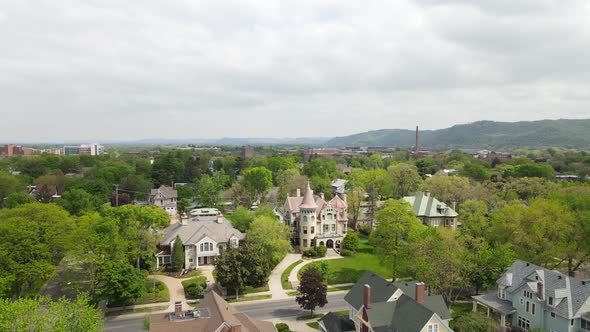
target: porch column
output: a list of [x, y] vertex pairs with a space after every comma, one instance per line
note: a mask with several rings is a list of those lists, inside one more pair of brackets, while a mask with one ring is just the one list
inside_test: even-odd
[[490, 309], [491, 308], [487, 307], [487, 315], [489, 318], [490, 314]]
[[195, 265], [196, 267], [194, 268], [198, 268], [199, 266], [199, 262], [198, 251], [197, 247], [198, 247], [196, 243], [195, 246], [195, 260], [194, 258]]
[[160, 260], [158, 256], [156, 256], [156, 268], [159, 269], [159, 262]]
[[504, 332], [506, 329], [506, 316], [503, 314], [501, 314], [501, 318], [500, 320], [501, 326]]
[[472, 311], [475, 312], [477, 312], [477, 302], [475, 301], [473, 301], [473, 307]]

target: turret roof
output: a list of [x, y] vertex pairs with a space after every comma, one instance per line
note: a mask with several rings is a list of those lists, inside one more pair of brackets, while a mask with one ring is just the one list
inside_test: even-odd
[[314, 197], [313, 192], [313, 190], [311, 190], [309, 182], [308, 183], [307, 188], [303, 198], [302, 203], [299, 208], [313, 208], [313, 209], [317, 208]]

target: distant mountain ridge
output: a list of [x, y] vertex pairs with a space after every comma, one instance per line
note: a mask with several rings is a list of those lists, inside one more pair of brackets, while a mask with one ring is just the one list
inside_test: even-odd
[[[560, 119], [556, 120], [524, 121], [514, 122], [479, 121], [467, 124], [455, 125], [449, 128], [434, 130], [421, 130], [419, 144], [421, 149], [475, 148], [508, 148], [559, 147], [586, 148], [590, 147], [590, 119]], [[325, 146], [337, 147], [348, 146], [385, 146], [410, 147], [415, 144], [415, 131], [400, 129], [383, 129], [334, 138], [325, 143]]]

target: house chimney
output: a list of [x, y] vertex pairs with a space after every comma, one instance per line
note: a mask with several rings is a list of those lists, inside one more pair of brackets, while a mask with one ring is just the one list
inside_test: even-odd
[[218, 212], [216, 219], [217, 223], [219, 224], [223, 223], [223, 216], [221, 212]]
[[363, 300], [363, 304], [367, 310], [371, 308], [371, 289], [370, 285], [366, 284], [364, 286]]
[[415, 298], [416, 302], [421, 303], [419, 304], [424, 304], [425, 298], [425, 284], [421, 282], [419, 282], [415, 284]]
[[576, 279], [577, 280], [582, 280], [582, 272], [580, 271], [571, 271], [569, 274], [569, 276]]
[[230, 331], [231, 332], [241, 332], [241, 325], [233, 325], [235, 326], [231, 326]]
[[175, 316], [177, 317], [181, 317], [182, 315], [182, 302], [180, 301], [176, 301], [175, 304]]
[[297, 188], [296, 191], [296, 197], [300, 197], [301, 196], [301, 192], [300, 188]]
[[323, 192], [321, 193], [320, 194], [320, 198], [323, 199], [325, 198], [323, 197], [325, 197]]
[[425, 190], [424, 193], [425, 196], [428, 197], [430, 196], [430, 191], [429, 190]]
[[537, 281], [537, 295], [539, 299], [543, 300], [544, 298], [544, 290], [543, 283], [539, 281], [538, 283]]
[[187, 225], [188, 223], [188, 217], [186, 213], [184, 211], [181, 216], [181, 225]]

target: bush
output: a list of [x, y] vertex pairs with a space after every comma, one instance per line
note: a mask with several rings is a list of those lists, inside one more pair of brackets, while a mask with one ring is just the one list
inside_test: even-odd
[[357, 233], [352, 232], [348, 232], [342, 242], [342, 246], [343, 250], [346, 249], [352, 252], [356, 252], [360, 243], [360, 241]]
[[308, 250], [306, 250], [301, 254], [305, 257], [307, 257], [316, 258], [325, 257], [327, 250], [328, 249], [324, 246], [317, 246], [319, 247], [312, 248]]
[[185, 293], [187, 298], [192, 299], [198, 299], [203, 298], [204, 292], [203, 288], [198, 284], [189, 284], [185, 289]]
[[284, 323], [277, 323], [275, 326], [278, 331], [279, 332], [289, 332], [290, 330], [288, 325]]
[[340, 253], [342, 257], [343, 256], [353, 256], [354, 254], [355, 253], [350, 250], [346, 249], [342, 249]]
[[367, 225], [361, 225], [359, 228], [359, 232], [364, 235], [369, 236], [371, 232], [371, 230], [369, 226]]

